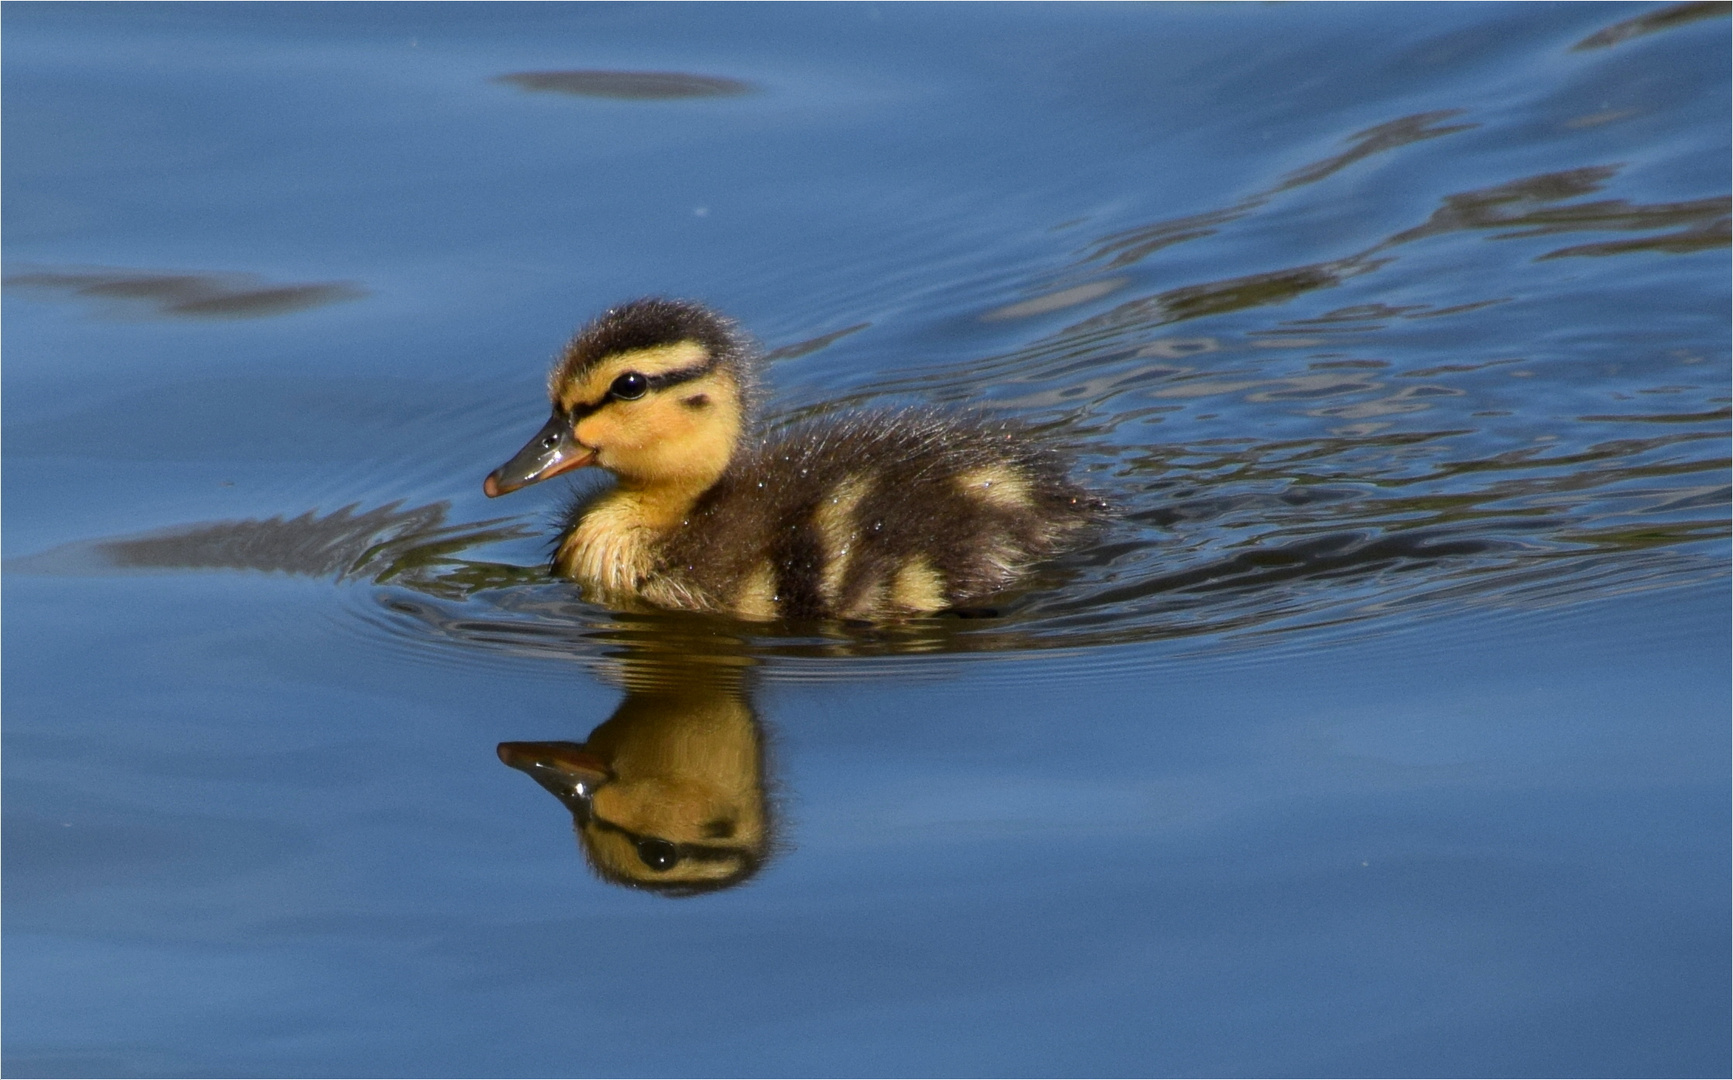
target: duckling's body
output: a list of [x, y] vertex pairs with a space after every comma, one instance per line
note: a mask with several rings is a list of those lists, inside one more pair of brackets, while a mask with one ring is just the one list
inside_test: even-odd
[[610, 491], [573, 509], [555, 559], [555, 572], [594, 587], [613, 600], [634, 594], [658, 606], [727, 611], [752, 619], [880, 618], [961, 607], [980, 602], [1013, 582], [1030, 563], [1055, 553], [1086, 520], [1081, 493], [1067, 481], [1060, 463], [1014, 429], [980, 426], [932, 414], [857, 415], [809, 425], [739, 450], [720, 478], [694, 501], [676, 524], [658, 530], [630, 492]]
[[1068, 479], [1065, 460], [1016, 426], [920, 411], [857, 414], [811, 421], [765, 439], [746, 435], [752, 394], [751, 350], [727, 320], [693, 303], [647, 299], [612, 310], [578, 333], [549, 383], [555, 417], [519, 456], [488, 478], [491, 495], [593, 462], [615, 473], [620, 483], [572, 508], [552, 568], [607, 603], [728, 612], [747, 619], [883, 619], [977, 605], [1017, 580], [1032, 564], [1069, 548], [1101, 514], [1102, 503]]

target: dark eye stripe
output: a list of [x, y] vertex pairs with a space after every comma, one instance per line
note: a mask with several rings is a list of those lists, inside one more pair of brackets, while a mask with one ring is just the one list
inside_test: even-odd
[[713, 364], [706, 363], [697, 366], [665, 372], [654, 375], [645, 376], [649, 389], [657, 390], [694, 379], [712, 370]]
[[[694, 379], [714, 369], [714, 363], [707, 362], [702, 364], [652, 375], [643, 376], [647, 386], [647, 391], [656, 391]], [[568, 412], [569, 419], [574, 422], [595, 412], [612, 400], [611, 393], [605, 393], [601, 399], [593, 403], [580, 403], [573, 406]]]
[[599, 830], [612, 832], [624, 837], [636, 847], [646, 842], [667, 844], [673, 851], [676, 861], [691, 860], [713, 862], [746, 857], [749, 853], [741, 849], [719, 845], [677, 843], [638, 833], [596, 815], [591, 810], [586, 822]]

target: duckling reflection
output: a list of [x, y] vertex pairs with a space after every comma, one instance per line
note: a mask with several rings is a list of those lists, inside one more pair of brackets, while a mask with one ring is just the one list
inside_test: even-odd
[[744, 882], [761, 868], [772, 846], [771, 816], [765, 789], [763, 736], [742, 684], [737, 679], [717, 678], [715, 672], [686, 672], [628, 679], [628, 694], [611, 717], [581, 742], [504, 742], [497, 747], [500, 761], [529, 775], [570, 809], [584, 856], [598, 876], [613, 883], [677, 896], [724, 889]]

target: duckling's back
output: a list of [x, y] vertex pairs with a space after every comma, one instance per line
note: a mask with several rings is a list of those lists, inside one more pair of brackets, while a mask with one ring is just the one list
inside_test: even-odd
[[683, 525], [664, 540], [645, 592], [691, 596], [699, 605], [757, 619], [875, 619], [976, 605], [1014, 582], [1031, 564], [1067, 549], [1100, 517], [1105, 505], [1067, 477], [1067, 462], [1021, 428], [920, 412], [862, 414], [810, 423], [742, 448], [720, 481], [699, 498]]

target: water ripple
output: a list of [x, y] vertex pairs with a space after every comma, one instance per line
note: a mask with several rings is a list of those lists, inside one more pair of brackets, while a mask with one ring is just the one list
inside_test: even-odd
[[[747, 625], [705, 615], [612, 612], [589, 603], [534, 562], [488, 555], [539, 530], [521, 518], [452, 523], [444, 502], [222, 522], [54, 551], [8, 564], [12, 570], [252, 568], [369, 583], [371, 601], [350, 607], [368, 633], [447, 652], [592, 660], [654, 641], [717, 642], [825, 672], [827, 660], [1090, 649], [1156, 640], [1245, 641], [1475, 605], [1543, 605], [1725, 576], [1729, 510], [1725, 282], [1730, 197], [1714, 190], [1645, 200], [1628, 189], [1627, 166], [1607, 160], [1488, 178], [1413, 206], [1370, 244], [1283, 240], [1294, 223], [1341, 212], [1347, 180], [1406, 155], [1461, 148], [1503, 123], [1459, 107], [1412, 112], [1352, 132], [1326, 157], [1273, 175], [1253, 194], [1151, 222], [1104, 228], [1055, 263], [1022, 266], [1022, 299], [945, 312], [964, 342], [898, 368], [851, 362], [885, 317], [862, 310], [767, 358], [802, 361], [769, 426], [902, 402], [987, 408], [1013, 415], [1075, 452], [1085, 479], [1117, 506], [1117, 520], [1095, 546], [1052, 565], [986, 617], [921, 619], [875, 628]], [[577, 71], [507, 76], [528, 89], [642, 98], [735, 92], [736, 85], [708, 77]], [[194, 285], [57, 278], [19, 282], [162, 299]], [[1695, 10], [1613, 26], [1580, 46], [1605, 45], [1703, 13]], [[1682, 284], [1721, 303], [1713, 319], [1675, 318]]]

